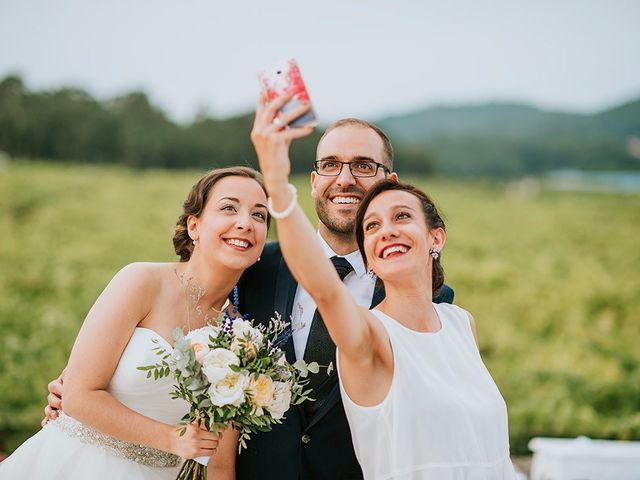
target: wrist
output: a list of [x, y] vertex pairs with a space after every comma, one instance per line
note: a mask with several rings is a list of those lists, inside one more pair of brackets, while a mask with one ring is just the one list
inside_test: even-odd
[[294, 185], [288, 183], [285, 188], [281, 188], [274, 192], [269, 191], [271, 194], [267, 200], [267, 205], [270, 215], [274, 218], [279, 219], [283, 219], [289, 216], [293, 211], [297, 205], [297, 191]]
[[269, 194], [268, 198], [272, 199], [271, 200], [272, 206], [275, 210], [280, 211], [285, 209], [290, 203], [293, 195], [288, 183], [284, 183], [276, 188], [272, 188], [268, 190]]
[[158, 437], [161, 444], [156, 447], [160, 449], [167, 452], [176, 454], [177, 446], [178, 434], [176, 426], [173, 425], [163, 424], [163, 434]]
[[265, 186], [269, 195], [273, 197], [284, 192], [287, 196], [289, 191], [288, 188], [289, 180], [288, 182], [288, 177], [283, 177], [279, 175], [276, 177], [269, 177], [265, 176], [264, 179]]

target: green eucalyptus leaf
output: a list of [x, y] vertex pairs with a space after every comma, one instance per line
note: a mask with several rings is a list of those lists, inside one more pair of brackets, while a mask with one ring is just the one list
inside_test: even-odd
[[184, 334], [182, 328], [178, 327], [177, 327], [173, 330], [172, 335], [172, 339], [175, 341], [173, 342], [177, 342], [184, 338]]
[[329, 375], [333, 372], [334, 368], [333, 362], [330, 362], [327, 368], [327, 375]]
[[307, 370], [307, 366], [306, 362], [302, 359], [298, 359], [293, 365], [294, 368], [301, 372], [306, 372]]

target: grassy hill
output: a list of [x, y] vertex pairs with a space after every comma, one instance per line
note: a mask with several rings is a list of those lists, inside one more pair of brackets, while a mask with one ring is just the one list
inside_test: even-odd
[[[596, 437], [640, 440], [640, 350], [636, 347], [640, 336], [640, 276], [636, 273], [640, 260], [640, 196], [558, 192], [543, 188], [538, 195], [518, 196], [500, 182], [475, 183], [420, 177], [413, 180], [436, 197], [448, 224], [448, 239], [443, 258], [448, 283], [456, 289], [456, 303], [471, 311], [477, 320], [482, 356], [508, 403], [512, 450], [517, 453], [525, 452], [528, 439], [535, 435], [572, 436], [582, 434]], [[0, 164], [0, 360], [0, 450], [10, 451], [39, 427], [48, 382], [62, 370], [80, 324], [95, 298], [118, 269], [132, 261], [173, 261], [172, 228], [188, 189], [200, 174], [195, 171], [132, 170], [127, 168], [16, 162]], [[304, 208], [312, 213], [306, 175], [296, 180]]]

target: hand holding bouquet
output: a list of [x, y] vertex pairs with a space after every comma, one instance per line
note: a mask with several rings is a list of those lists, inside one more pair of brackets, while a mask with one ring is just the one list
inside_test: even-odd
[[[182, 419], [181, 434], [185, 432], [188, 425], [198, 420], [215, 433], [230, 426], [239, 432], [239, 452], [246, 447], [246, 442], [253, 433], [270, 431], [274, 424], [279, 424], [289, 407], [309, 399], [310, 389], [306, 389], [308, 372], [317, 373], [320, 367], [316, 362], [307, 364], [301, 359], [292, 365], [288, 363], [281, 348], [292, 331], [277, 313], [267, 326], [257, 325], [243, 318], [233, 318], [225, 315], [217, 324], [190, 331], [185, 335], [179, 327], [173, 332], [174, 348], [170, 352], [156, 340], [154, 350], [160, 357], [159, 363], [138, 367], [157, 380], [173, 373], [175, 381], [172, 397], [186, 400], [190, 405], [190, 410]], [[208, 458], [186, 461], [178, 478], [206, 478], [206, 465]]]

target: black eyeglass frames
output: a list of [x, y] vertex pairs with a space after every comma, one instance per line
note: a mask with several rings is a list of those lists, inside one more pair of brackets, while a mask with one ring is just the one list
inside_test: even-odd
[[358, 160], [349, 162], [345, 162], [329, 159], [325, 159], [323, 160], [318, 160], [314, 162], [314, 169], [319, 175], [326, 176], [338, 176], [341, 172], [344, 165], [348, 165], [351, 173], [355, 177], [371, 177], [375, 176], [381, 167], [387, 175], [390, 173], [390, 169], [383, 164], [374, 161], [366, 160]]

